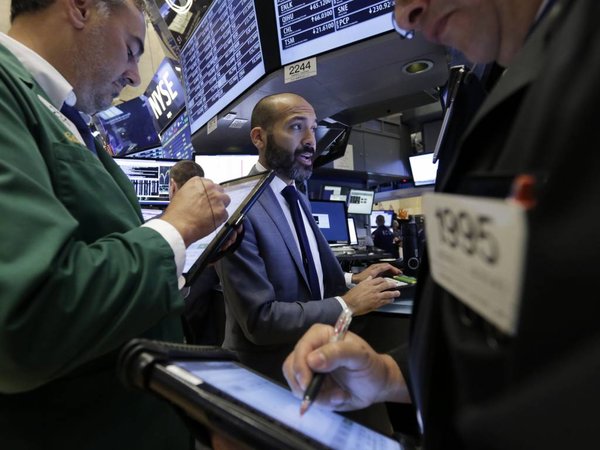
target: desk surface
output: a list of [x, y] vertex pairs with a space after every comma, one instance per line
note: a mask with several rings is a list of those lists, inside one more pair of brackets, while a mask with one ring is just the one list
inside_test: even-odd
[[411, 315], [412, 311], [413, 304], [413, 300], [400, 297], [400, 298], [392, 303], [383, 306], [377, 309], [376, 312], [391, 314], [406, 315], [406, 316]]

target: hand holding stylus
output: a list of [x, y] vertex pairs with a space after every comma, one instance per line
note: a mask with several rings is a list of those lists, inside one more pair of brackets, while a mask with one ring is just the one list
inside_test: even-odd
[[[326, 374], [324, 373], [315, 373], [304, 394], [302, 403], [300, 409], [300, 415], [303, 415], [308, 409], [318, 394]], [[352, 319], [352, 313], [350, 309], [344, 309], [338, 318], [334, 328], [334, 333], [329, 342], [337, 342], [343, 339], [347, 331]]]

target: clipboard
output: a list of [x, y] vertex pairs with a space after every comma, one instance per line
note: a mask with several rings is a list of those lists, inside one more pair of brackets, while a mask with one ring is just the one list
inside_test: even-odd
[[257, 174], [238, 178], [220, 183], [231, 200], [227, 208], [229, 215], [228, 219], [207, 236], [191, 244], [186, 250], [186, 258], [183, 271], [183, 275], [186, 281], [185, 288], [189, 287], [208, 265], [218, 259], [221, 248], [229, 238], [234, 228], [241, 224], [250, 209], [275, 175], [273, 171], [267, 171]]
[[238, 362], [234, 354], [220, 348], [167, 343], [140, 339], [134, 339], [122, 349], [118, 364], [118, 372], [121, 379], [127, 386], [141, 388], [166, 400], [193, 420], [193, 425], [205, 427], [239, 442], [246, 448], [279, 450], [348, 449], [376, 448], [380, 450], [406, 450], [403, 444], [334, 412], [320, 407], [316, 404], [301, 416], [300, 411], [301, 399], [296, 398], [288, 388], [261, 375]]

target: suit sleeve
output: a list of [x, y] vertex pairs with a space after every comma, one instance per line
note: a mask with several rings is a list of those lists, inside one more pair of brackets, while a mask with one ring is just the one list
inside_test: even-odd
[[257, 345], [271, 345], [296, 342], [311, 325], [318, 322], [333, 324], [341, 310], [341, 304], [333, 297], [315, 301], [309, 300], [309, 293], [280, 234], [266, 216], [254, 214], [244, 222], [245, 238], [235, 253], [227, 255], [217, 263], [217, 267], [228, 309], [242, 329], [247, 339]]

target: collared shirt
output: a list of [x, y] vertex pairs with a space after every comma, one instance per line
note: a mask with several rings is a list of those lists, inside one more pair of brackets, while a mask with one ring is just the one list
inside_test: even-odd
[[[301, 210], [302, 215], [310, 248], [313, 258], [313, 262], [318, 276], [322, 299], [324, 293], [323, 270], [318, 247], [315, 235], [302, 208]], [[290, 229], [295, 230], [291, 215], [290, 208], [286, 200], [280, 192], [288, 185], [280, 178], [276, 175], [271, 182], [270, 187], [279, 203]], [[352, 274], [345, 273], [345, 280], [348, 287], [354, 286], [351, 281]], [[292, 233], [299, 252], [301, 253], [300, 244], [296, 232]], [[264, 171], [268, 170], [257, 161], [255, 168], [259, 171]], [[341, 297], [337, 296], [336, 298], [344, 310], [347, 306]]]
[[[76, 102], [76, 96], [70, 83], [47, 61], [31, 49], [19, 42], [4, 33], [0, 33], [0, 44], [4, 45], [30, 73], [44, 91], [58, 114], [63, 103], [74, 106]], [[142, 225], [154, 229], [169, 243], [173, 251], [177, 268], [177, 275], [179, 279], [179, 287], [182, 288], [185, 281], [182, 276], [185, 259], [185, 245], [183, 239], [175, 227], [163, 220], [158, 219]], [[83, 145], [86, 145], [73, 124], [71, 130], [80, 140]], [[65, 121], [71, 123], [68, 119], [61, 114]]]

